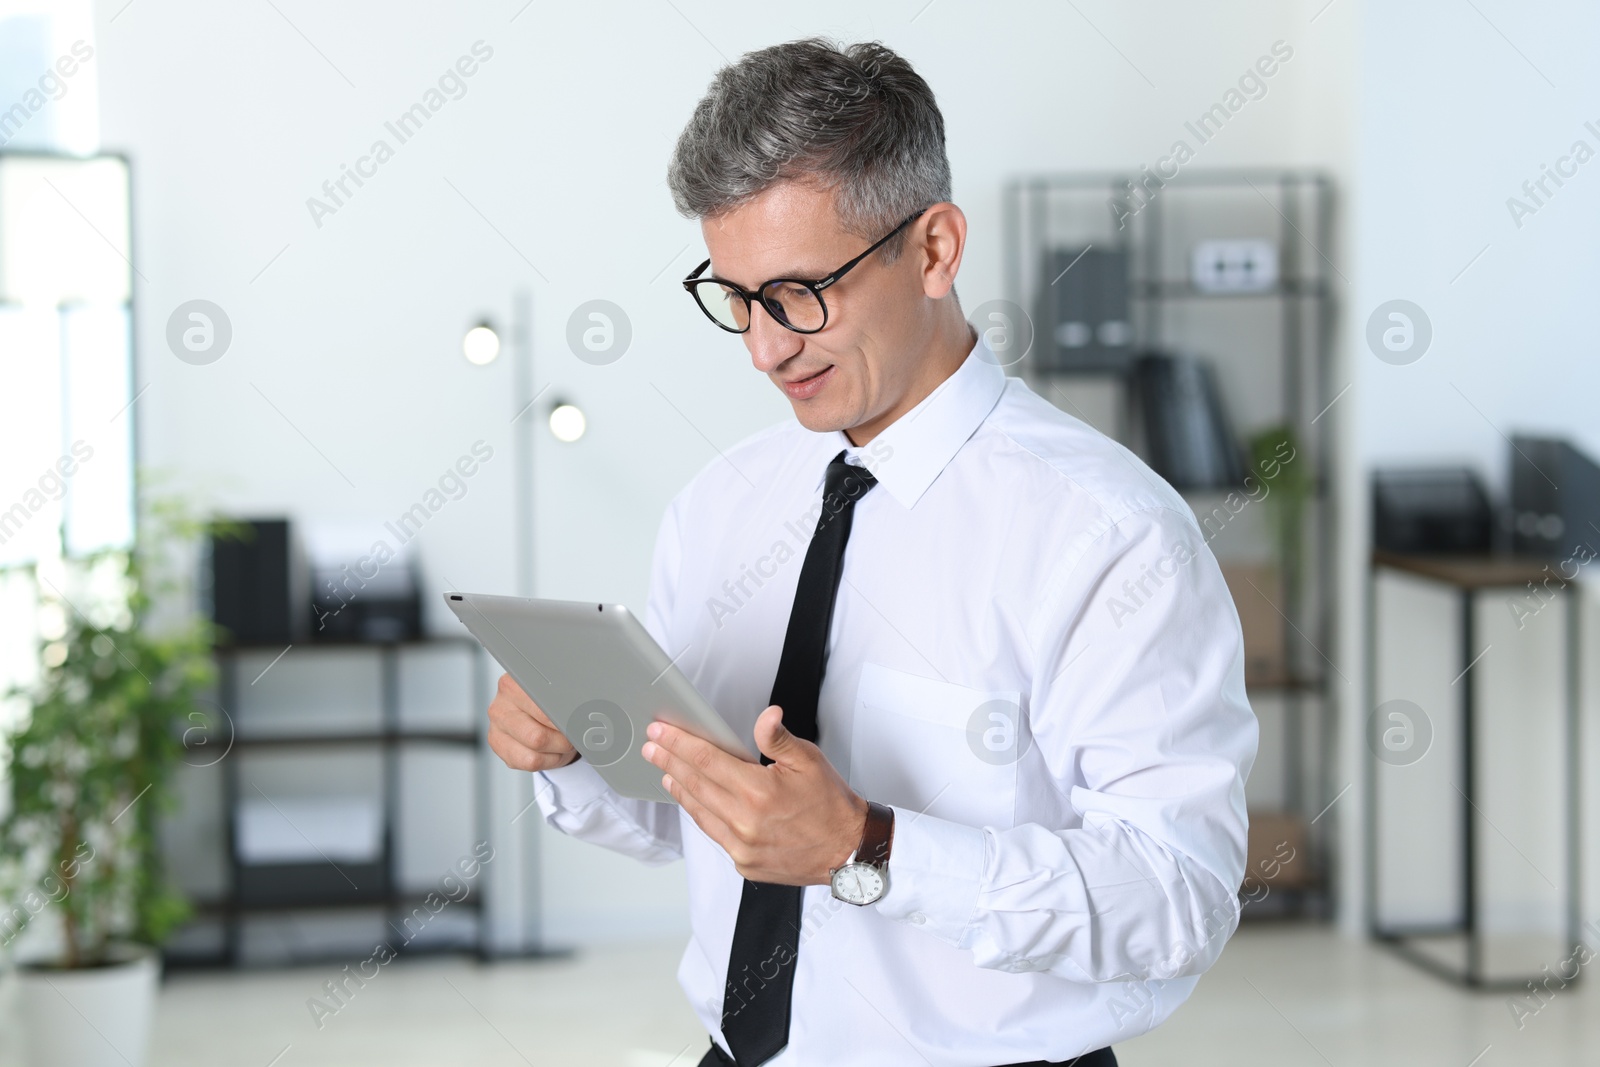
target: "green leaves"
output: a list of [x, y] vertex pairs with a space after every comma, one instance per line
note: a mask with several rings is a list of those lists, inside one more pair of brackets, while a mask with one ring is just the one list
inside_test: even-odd
[[1303, 527], [1305, 507], [1316, 491], [1316, 474], [1312, 458], [1299, 447], [1293, 428], [1288, 423], [1265, 428], [1250, 438], [1249, 445], [1253, 469], [1270, 490], [1266, 501], [1273, 528], [1274, 547], [1292, 602], [1298, 602], [1303, 550]]
[[[11, 694], [26, 696], [32, 710], [9, 736], [11, 805], [0, 827], [0, 869], [7, 902], [46, 898], [63, 913], [65, 966], [87, 966], [104, 959], [108, 942], [119, 937], [159, 944], [184, 917], [185, 905], [166, 883], [157, 840], [160, 813], [172, 804], [171, 773], [183, 751], [181, 733], [199, 697], [213, 685], [212, 627], [178, 602], [186, 588], [164, 566], [169, 555], [206, 529], [170, 498], [150, 505], [134, 552], [104, 552], [67, 563], [60, 581], [40, 579], [41, 601], [54, 603], [66, 623], [48, 633], [40, 648], [41, 675], [36, 687]], [[158, 613], [179, 620], [162, 626]]]

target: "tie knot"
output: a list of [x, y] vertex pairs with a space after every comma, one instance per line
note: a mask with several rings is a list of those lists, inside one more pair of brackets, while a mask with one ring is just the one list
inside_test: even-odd
[[866, 468], [848, 463], [844, 457], [846, 453], [842, 452], [830, 462], [825, 475], [825, 496], [841, 495], [852, 501], [862, 496], [877, 484], [877, 480]]

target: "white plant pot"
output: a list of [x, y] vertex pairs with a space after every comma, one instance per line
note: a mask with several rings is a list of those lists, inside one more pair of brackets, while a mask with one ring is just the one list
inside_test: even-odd
[[23, 1040], [24, 1063], [29, 1067], [144, 1067], [160, 973], [160, 956], [148, 947], [113, 946], [113, 962], [101, 967], [69, 971], [22, 964], [18, 969], [17, 1015]]

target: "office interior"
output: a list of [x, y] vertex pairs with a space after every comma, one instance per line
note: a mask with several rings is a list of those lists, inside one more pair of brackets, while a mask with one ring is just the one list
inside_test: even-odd
[[[957, 287], [964, 311], [1014, 375], [1069, 414], [1127, 443], [1184, 493], [1236, 599], [1261, 747], [1247, 786], [1252, 832], [1239, 929], [1189, 1001], [1155, 1031], [1114, 1044], [1123, 1064], [1592, 1064], [1600, 1025], [1591, 959], [1600, 952], [1600, 619], [1591, 583], [1600, 542], [1600, 374], [1590, 331], [1600, 205], [1598, 13], [1588, 5], [1285, 0], [1222, 4], [920, 0], [765, 9], [701, 2], [199, 3], [192, 0], [0, 0], [0, 688], [0, 817], [11, 820], [0, 858], [0, 1060], [25, 1064], [695, 1064], [707, 1039], [674, 979], [689, 924], [682, 864], [647, 868], [544, 826], [532, 776], [507, 769], [486, 748], [484, 711], [500, 671], [442, 602], [447, 589], [644, 607], [653, 544], [666, 502], [722, 449], [792, 413], [735, 338], [712, 330], [678, 283], [705, 255], [699, 225], [674, 213], [664, 174], [675, 138], [716, 70], [747, 51], [803, 36], [882, 41], [909, 59], [937, 93], [969, 240]], [[135, 684], [140, 664], [177, 662], [203, 673], [147, 707], [161, 729], [99, 737], [83, 693], [36, 699], [52, 668]], [[159, 941], [92, 968], [63, 966], [67, 916]], [[75, 911], [69, 885], [104, 886], [143, 862], [171, 895]], [[104, 783], [99, 831], [49, 837], [18, 815], [65, 812]], [[40, 785], [52, 742], [74, 748], [81, 775]], [[134, 583], [122, 565], [136, 539], [162, 564]], [[147, 750], [167, 768], [134, 796]]]

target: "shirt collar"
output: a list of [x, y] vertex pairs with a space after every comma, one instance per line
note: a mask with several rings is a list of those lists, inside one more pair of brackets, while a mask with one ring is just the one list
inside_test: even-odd
[[[910, 510], [992, 410], [1005, 387], [1006, 374], [980, 331], [976, 342], [962, 364], [932, 392], [863, 447], [853, 446], [842, 430], [827, 435], [831, 449], [845, 449], [847, 461], [866, 467], [902, 506]], [[818, 471], [818, 486], [822, 485], [826, 468]]]

